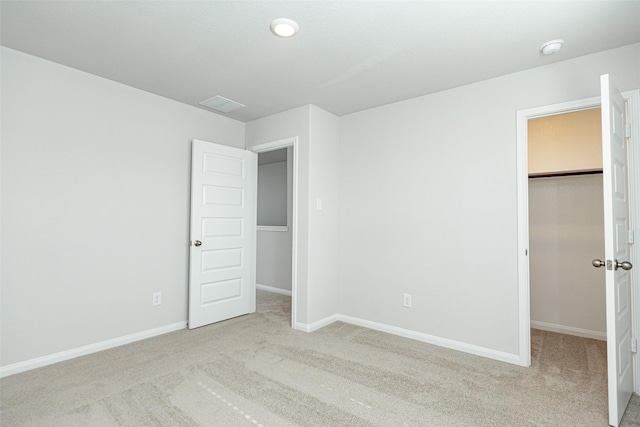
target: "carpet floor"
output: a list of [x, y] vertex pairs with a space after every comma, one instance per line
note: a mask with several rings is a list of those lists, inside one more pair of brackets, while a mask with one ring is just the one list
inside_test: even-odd
[[[175, 332], [4, 378], [0, 384], [0, 424], [9, 426], [305, 426], [607, 426], [606, 346], [604, 342], [536, 330], [532, 330], [532, 367], [523, 368], [339, 322], [309, 334], [290, 329], [290, 297], [258, 291], [258, 309], [256, 313], [194, 330]], [[640, 426], [640, 398], [634, 394], [622, 426]]]

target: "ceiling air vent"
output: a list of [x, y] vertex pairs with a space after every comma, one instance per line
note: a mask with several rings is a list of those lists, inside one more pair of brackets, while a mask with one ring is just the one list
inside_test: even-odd
[[245, 105], [239, 103], [228, 99], [221, 96], [215, 96], [208, 99], [199, 103], [199, 104], [217, 111], [225, 113], [228, 113], [245, 107]]

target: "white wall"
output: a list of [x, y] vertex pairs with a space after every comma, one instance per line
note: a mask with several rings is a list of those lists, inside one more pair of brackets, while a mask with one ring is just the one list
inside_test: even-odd
[[[516, 191], [516, 110], [596, 96], [599, 92], [599, 75], [609, 72], [622, 91], [640, 87], [640, 43], [493, 79], [345, 116], [341, 118], [340, 165], [340, 239], [339, 312], [354, 317], [397, 327], [501, 354], [518, 355], [517, 204]], [[413, 309], [402, 308], [402, 293], [413, 294]]]
[[259, 226], [287, 226], [287, 161], [260, 165], [258, 167], [257, 220]]
[[530, 273], [530, 305], [532, 326], [572, 334], [578, 332], [583, 335], [602, 338], [606, 337], [605, 298], [605, 270], [591, 267], [591, 259], [604, 257], [604, 220], [602, 174], [529, 179]]
[[[290, 137], [298, 137], [298, 167], [299, 173], [298, 190], [298, 262], [296, 299], [297, 313], [296, 323], [298, 328], [309, 329], [315, 323], [337, 313], [338, 233], [338, 210], [339, 202], [337, 165], [339, 152], [339, 118], [312, 105], [307, 105], [280, 114], [246, 123], [246, 140], [247, 148], [257, 145]], [[317, 197], [323, 199], [324, 209], [320, 212], [315, 210]]]
[[530, 176], [562, 172], [602, 170], [602, 134], [601, 111], [600, 107], [590, 109], [542, 117], [532, 118], [527, 121], [528, 171]]
[[310, 225], [309, 216], [309, 114], [310, 106], [306, 105], [278, 114], [246, 123], [245, 143], [247, 149], [257, 145], [292, 137], [298, 137], [298, 188], [297, 201], [298, 209], [297, 216], [298, 220], [297, 271], [297, 287], [295, 296], [296, 302], [297, 316], [294, 322], [300, 324], [308, 324], [308, 285], [309, 229]]
[[[299, 137], [298, 250], [297, 324], [311, 326], [338, 313], [494, 351], [518, 354], [515, 115], [517, 110], [599, 95], [599, 75], [609, 71], [621, 90], [640, 88], [640, 43], [349, 115], [340, 119], [310, 104], [247, 124], [243, 124], [87, 74], [3, 48], [2, 103], [2, 359], [2, 366], [60, 351], [186, 320], [190, 139], [197, 138], [239, 147], [250, 146], [294, 136]], [[151, 292], [163, 291], [163, 306], [151, 308]], [[413, 294], [413, 309], [402, 308], [403, 292]], [[315, 211], [316, 199], [322, 197], [324, 210]]]
[[256, 278], [257, 284], [263, 285], [288, 291], [292, 291], [292, 232], [290, 228], [288, 231], [281, 231], [257, 230]]
[[[187, 321], [187, 299], [190, 159], [190, 141], [195, 138], [243, 148], [245, 124], [9, 49], [2, 48], [2, 193], [1, 362], [3, 366], [151, 329]], [[163, 293], [163, 305], [153, 308], [150, 301], [155, 290]]]
[[[315, 106], [310, 106], [310, 156], [309, 189], [310, 197], [309, 268], [309, 323], [319, 322], [328, 317], [338, 313], [339, 265], [339, 228], [340, 194], [338, 166], [340, 154], [340, 118]], [[317, 210], [317, 199], [322, 199], [322, 210]]]

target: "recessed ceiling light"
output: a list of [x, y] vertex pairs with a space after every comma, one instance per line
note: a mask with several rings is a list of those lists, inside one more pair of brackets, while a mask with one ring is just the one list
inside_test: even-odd
[[298, 32], [299, 28], [298, 24], [294, 21], [290, 19], [284, 18], [280, 18], [273, 21], [270, 26], [272, 32], [276, 35], [282, 37], [290, 37], [294, 35]]
[[547, 55], [551, 55], [561, 50], [562, 46], [563, 46], [564, 40], [560, 39], [556, 39], [545, 43], [540, 47], [540, 50], [543, 54]]

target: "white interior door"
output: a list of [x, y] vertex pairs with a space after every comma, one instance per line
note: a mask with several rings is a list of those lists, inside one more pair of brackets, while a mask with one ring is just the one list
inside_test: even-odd
[[255, 312], [255, 271], [257, 155], [249, 151], [220, 145], [194, 139], [192, 149], [191, 214], [190, 237], [189, 316], [188, 324], [190, 329], [249, 313]]
[[628, 235], [630, 227], [629, 216], [629, 183], [627, 155], [626, 118], [625, 100], [620, 93], [611, 82], [608, 75], [602, 75], [601, 80], [601, 89], [603, 164], [606, 275], [606, 303], [609, 421], [612, 426], [618, 426], [626, 408], [633, 390], [633, 376], [631, 347], [632, 329], [630, 272], [625, 269], [631, 268]]

